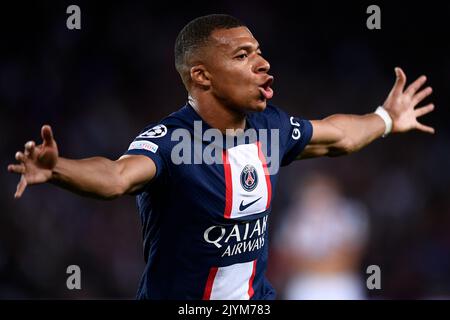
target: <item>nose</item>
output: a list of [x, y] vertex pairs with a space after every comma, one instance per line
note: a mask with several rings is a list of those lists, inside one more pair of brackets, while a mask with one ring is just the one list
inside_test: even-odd
[[268, 72], [270, 69], [270, 65], [268, 61], [261, 56], [258, 56], [258, 59], [255, 65], [256, 66], [255, 71], [256, 69], [256, 73], [268, 73]]

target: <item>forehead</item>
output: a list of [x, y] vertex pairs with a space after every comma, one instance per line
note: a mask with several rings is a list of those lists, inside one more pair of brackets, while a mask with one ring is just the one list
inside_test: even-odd
[[248, 45], [255, 46], [255, 49], [259, 45], [257, 41], [247, 27], [235, 27], [237, 28], [226, 29], [222, 29], [214, 30], [211, 35], [212, 42], [214, 46], [219, 48], [223, 50], [231, 50], [235, 49], [240, 46], [244, 45]]

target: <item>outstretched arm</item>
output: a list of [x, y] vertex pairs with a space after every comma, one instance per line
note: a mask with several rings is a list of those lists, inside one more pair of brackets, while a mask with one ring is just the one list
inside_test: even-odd
[[36, 146], [34, 142], [30, 141], [25, 144], [25, 152], [16, 152], [16, 159], [20, 163], [8, 165], [8, 171], [21, 175], [14, 197], [19, 199], [28, 185], [50, 182], [76, 193], [102, 199], [112, 199], [124, 194], [130, 194], [137, 191], [152, 179], [156, 172], [155, 164], [150, 158], [140, 155], [126, 155], [115, 161], [100, 157], [96, 157], [78, 160], [67, 159], [59, 157], [57, 145], [50, 126], [44, 125], [41, 131], [43, 141], [41, 145]]
[[[363, 115], [350, 115], [338, 114], [330, 116], [322, 120], [311, 121], [313, 128], [313, 135], [310, 142], [303, 151], [296, 159], [302, 159], [323, 156], [337, 156], [351, 153], [359, 150], [378, 138], [382, 136], [385, 131], [385, 123], [380, 116], [374, 113]], [[406, 132], [414, 129], [429, 133], [434, 133], [434, 129], [418, 122], [417, 118], [431, 112], [434, 108], [434, 104], [429, 104], [423, 107], [415, 109], [416, 106], [424, 99], [432, 93], [431, 86], [419, 91], [426, 81], [426, 77], [422, 76], [417, 79], [404, 90], [406, 82], [406, 77], [404, 73], [399, 67], [395, 69], [397, 79], [383, 106], [388, 113], [392, 120], [392, 133]]]

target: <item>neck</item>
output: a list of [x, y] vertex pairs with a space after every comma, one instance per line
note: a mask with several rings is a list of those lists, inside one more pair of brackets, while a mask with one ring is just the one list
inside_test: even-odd
[[222, 133], [226, 133], [226, 129], [245, 129], [246, 119], [246, 114], [233, 109], [225, 105], [216, 99], [209, 95], [205, 95], [194, 98], [189, 95], [189, 102], [204, 121], [213, 128], [219, 129]]

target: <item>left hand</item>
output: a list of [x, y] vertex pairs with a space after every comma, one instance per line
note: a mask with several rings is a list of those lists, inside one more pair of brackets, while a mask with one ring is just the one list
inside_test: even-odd
[[434, 110], [434, 105], [431, 103], [423, 107], [415, 109], [416, 106], [423, 100], [432, 93], [432, 87], [427, 87], [419, 91], [420, 88], [424, 85], [427, 79], [424, 75], [420, 77], [412, 83], [404, 90], [406, 82], [406, 76], [402, 69], [397, 67], [395, 70], [397, 78], [396, 81], [383, 106], [392, 118], [393, 122], [392, 132], [405, 132], [416, 129], [425, 132], [433, 134], [435, 132], [434, 128], [422, 124], [417, 121], [418, 118]]

